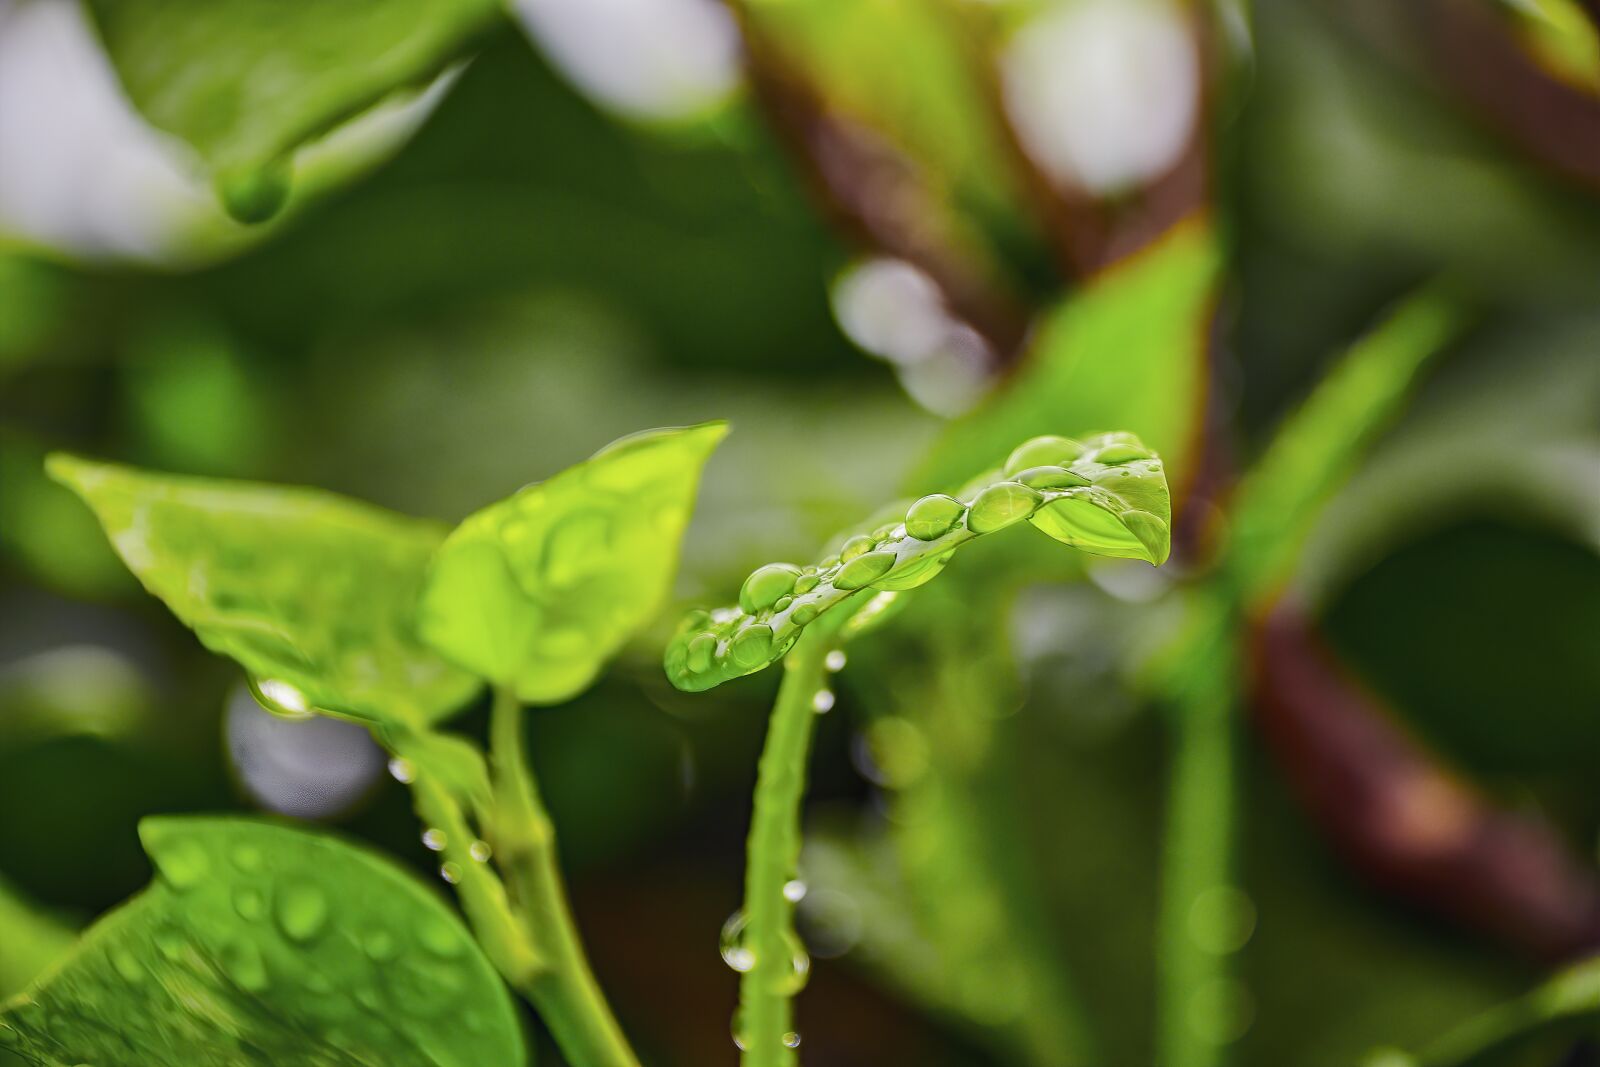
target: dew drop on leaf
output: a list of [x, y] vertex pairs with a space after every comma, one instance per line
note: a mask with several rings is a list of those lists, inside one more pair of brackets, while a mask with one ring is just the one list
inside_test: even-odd
[[792, 591], [801, 575], [800, 567], [786, 563], [771, 563], [758, 568], [752, 572], [743, 584], [739, 596], [740, 608], [748, 614], [754, 614], [773, 606], [778, 600]]
[[862, 588], [871, 584], [890, 570], [898, 559], [893, 551], [874, 551], [859, 555], [843, 564], [833, 581], [835, 588], [842, 590], [852, 590]]
[[995, 531], [1027, 518], [1042, 503], [1043, 497], [1038, 491], [1018, 482], [1006, 481], [987, 486], [974, 500], [969, 511], [967, 523], [969, 529], [977, 535]]
[[730, 643], [730, 655], [736, 663], [743, 667], [756, 667], [767, 661], [771, 652], [775, 633], [769, 625], [758, 623], [746, 627], [737, 634]]
[[943, 494], [932, 494], [921, 498], [912, 504], [906, 515], [905, 524], [907, 535], [919, 541], [932, 541], [942, 536], [955, 526], [966, 510], [966, 506], [953, 497]]
[[304, 943], [317, 936], [326, 927], [329, 911], [327, 895], [318, 887], [309, 883], [299, 883], [287, 886], [277, 893], [274, 912], [279, 928], [292, 941]]
[[1046, 435], [1033, 438], [1016, 447], [1005, 462], [1003, 472], [1009, 476], [1032, 467], [1045, 466], [1063, 466], [1081, 457], [1086, 450], [1083, 444], [1070, 438], [1052, 435]]

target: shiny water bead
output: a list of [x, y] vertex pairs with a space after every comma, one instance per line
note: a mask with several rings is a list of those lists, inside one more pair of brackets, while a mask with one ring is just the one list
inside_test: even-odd
[[1039, 491], [1015, 481], [1007, 481], [994, 484], [984, 489], [974, 500], [969, 510], [967, 525], [974, 534], [982, 534], [1001, 529], [1028, 517], [1041, 504], [1043, 497]]
[[1082, 443], [1067, 437], [1048, 435], [1030, 439], [1014, 449], [1006, 461], [1003, 470], [1008, 476], [1029, 468], [1041, 466], [1063, 466], [1082, 456], [1086, 449]]
[[934, 540], [948, 532], [960, 519], [967, 507], [954, 497], [943, 494], [932, 494], [921, 498], [911, 505], [907, 512], [905, 523], [907, 535], [922, 542]]
[[790, 614], [791, 621], [797, 626], [803, 626], [808, 624], [820, 614], [821, 608], [815, 601], [798, 604]]
[[885, 574], [894, 566], [897, 558], [893, 551], [874, 551], [856, 557], [845, 563], [833, 580], [834, 588], [842, 590], [852, 590], [862, 588], [872, 583]]
[[893, 535], [897, 529], [898, 523], [891, 522], [883, 524], [872, 531], [871, 536], [875, 543], [881, 543]]
[[1097, 462], [1108, 465], [1118, 465], [1151, 458], [1151, 453], [1144, 449], [1133, 445], [1114, 443], [1101, 449], [1094, 457]]
[[760, 567], [751, 573], [742, 586], [739, 597], [740, 608], [747, 614], [755, 614], [773, 605], [782, 597], [790, 593], [802, 573], [799, 567], [786, 563], [773, 563]]
[[718, 641], [716, 635], [703, 631], [691, 640], [687, 648], [687, 666], [692, 672], [700, 673], [710, 669], [715, 657]]
[[1015, 476], [1015, 480], [1033, 488], [1042, 489], [1055, 489], [1087, 486], [1091, 484], [1090, 480], [1066, 468], [1057, 466], [1040, 466], [1025, 469]]
[[868, 535], [857, 535], [848, 539], [841, 548], [838, 558], [841, 562], [848, 562], [862, 555], [875, 547], [875, 541]]
[[793, 588], [793, 594], [800, 595], [809, 592], [819, 584], [820, 578], [815, 572], [806, 571], [797, 578]]
[[735, 663], [742, 667], [753, 668], [761, 665], [769, 661], [773, 645], [774, 631], [769, 625], [757, 623], [744, 628], [731, 640], [729, 653]]

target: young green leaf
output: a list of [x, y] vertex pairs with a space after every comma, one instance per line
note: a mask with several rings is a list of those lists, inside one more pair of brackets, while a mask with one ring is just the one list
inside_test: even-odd
[[189, 141], [212, 171], [229, 210], [247, 222], [272, 215], [287, 193], [287, 163], [298, 146], [380, 102], [388, 93], [421, 85], [463, 54], [480, 34], [503, 18], [501, 5], [491, 0], [399, 0], [286, 5], [268, 0], [91, 0], [87, 5], [130, 99], [153, 125]]
[[665, 666], [669, 679], [680, 689], [696, 692], [759, 670], [783, 656], [808, 623], [863, 590], [906, 591], [935, 578], [960, 546], [1023, 520], [1057, 540], [1094, 554], [1164, 562], [1169, 550], [1170, 503], [1161, 461], [1130, 434], [1112, 433], [1079, 440], [1051, 436], [1035, 438], [1017, 447], [1002, 468], [972, 482], [955, 496], [934, 493], [912, 503], [901, 520], [846, 539], [838, 553], [809, 568], [775, 563], [756, 569], [744, 583], [737, 606], [690, 613], [666, 651]]
[[1241, 598], [1247, 602], [1269, 592], [1284, 579], [1318, 512], [1345, 479], [1359, 456], [1399, 412], [1423, 366], [1459, 332], [1464, 316], [1458, 303], [1433, 287], [1409, 298], [1338, 364], [1297, 412], [1288, 419], [1239, 488], [1232, 514], [1232, 540], [1228, 550], [1227, 573]]
[[292, 1067], [469, 1067], [523, 1064], [526, 1055], [510, 995], [466, 928], [435, 894], [388, 860], [334, 838], [256, 820], [216, 817], [146, 819], [140, 833], [158, 873], [150, 888], [92, 926], [69, 958], [0, 1011], [0, 1045], [44, 1065], [92, 1064], [113, 1067], [173, 1064]]
[[369, 722], [396, 723], [441, 719], [471, 697], [479, 684], [423, 645], [413, 632], [414, 606], [429, 558], [445, 534], [435, 523], [409, 518], [322, 491], [158, 474], [56, 454], [47, 461], [50, 475], [78, 493], [96, 513], [118, 553], [149, 591], [161, 599], [211, 650], [235, 659], [256, 679], [255, 690], [265, 703], [287, 712], [320, 711]]
[[703, 464], [726, 432], [726, 423], [712, 422], [690, 427], [649, 431], [618, 440], [586, 461], [469, 516], [447, 539], [434, 558], [421, 601], [420, 633], [448, 658], [499, 686], [512, 688], [523, 702], [550, 704], [566, 700], [589, 685], [605, 663], [637, 629], [661, 607], [669, 591], [681, 538], [689, 517]]

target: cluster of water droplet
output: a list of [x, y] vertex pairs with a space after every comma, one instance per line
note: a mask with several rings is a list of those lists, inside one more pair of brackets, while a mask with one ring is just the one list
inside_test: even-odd
[[[697, 691], [758, 670], [784, 655], [808, 623], [861, 589], [910, 590], [936, 577], [961, 543], [1037, 516], [1050, 505], [1067, 500], [1082, 500], [1113, 515], [1141, 543], [1165, 546], [1166, 518], [1133, 507], [1109, 488], [1126, 479], [1160, 477], [1160, 461], [1129, 434], [1109, 434], [1083, 442], [1055, 435], [1035, 438], [1014, 449], [1002, 469], [974, 482], [958, 495], [932, 494], [912, 502], [902, 518], [848, 538], [834, 554], [809, 567], [777, 562], [755, 569], [743, 583], [737, 606], [691, 613], [667, 651], [666, 668], [670, 679], [681, 689]], [[1040, 528], [1061, 540], [1071, 539], [1058, 523], [1043, 523]]]

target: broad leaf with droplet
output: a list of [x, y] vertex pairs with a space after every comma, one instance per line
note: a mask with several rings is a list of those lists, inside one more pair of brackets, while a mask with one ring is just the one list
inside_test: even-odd
[[434, 647], [455, 662], [500, 686], [511, 687], [524, 702], [549, 704], [567, 700], [589, 685], [610, 658], [665, 602], [704, 463], [727, 430], [723, 422], [649, 431], [618, 440], [584, 462], [471, 515], [451, 534], [434, 558], [421, 603], [420, 632]]
[[781, 657], [810, 622], [864, 590], [896, 592], [915, 588], [940, 574], [955, 550], [977, 538], [1024, 520], [1055, 539], [1094, 554], [1164, 562], [1170, 547], [1170, 502], [1161, 460], [1130, 434], [1114, 433], [1078, 440], [1053, 436], [1034, 438], [1015, 448], [1003, 467], [971, 483], [955, 495], [931, 494], [912, 503], [901, 519], [846, 539], [839, 552], [808, 568], [780, 562], [756, 569], [744, 583], [737, 606], [690, 613], [666, 651], [665, 668], [670, 681], [681, 690], [699, 691], [759, 670]]
[[457, 59], [503, 17], [501, 5], [491, 0], [342, 0], [336, 3], [281, 3], [274, 0], [90, 0], [88, 7], [129, 98], [153, 125], [182, 138], [194, 147], [218, 179], [226, 205], [248, 222], [271, 215], [287, 193], [287, 162], [296, 148], [397, 91], [418, 87]]
[[83, 1064], [99, 1067], [150, 1067], [154, 1065], [312, 1067], [470, 1067], [524, 1064], [526, 1053], [508, 991], [461, 921], [436, 894], [388, 860], [334, 838], [253, 819], [168, 816], [144, 821], [140, 832], [158, 875], [144, 892], [93, 925], [66, 961], [0, 1010], [0, 1045], [48, 1067]]
[[214, 651], [237, 660], [257, 680], [256, 693], [270, 707], [289, 712], [320, 711], [369, 722], [398, 723], [440, 719], [469, 699], [479, 683], [425, 646], [413, 632], [414, 608], [429, 558], [445, 536], [440, 525], [399, 515], [324, 491], [151, 473], [57, 454], [48, 461], [50, 475], [78, 493], [96, 513], [120, 556], [150, 592], [158, 597]]

